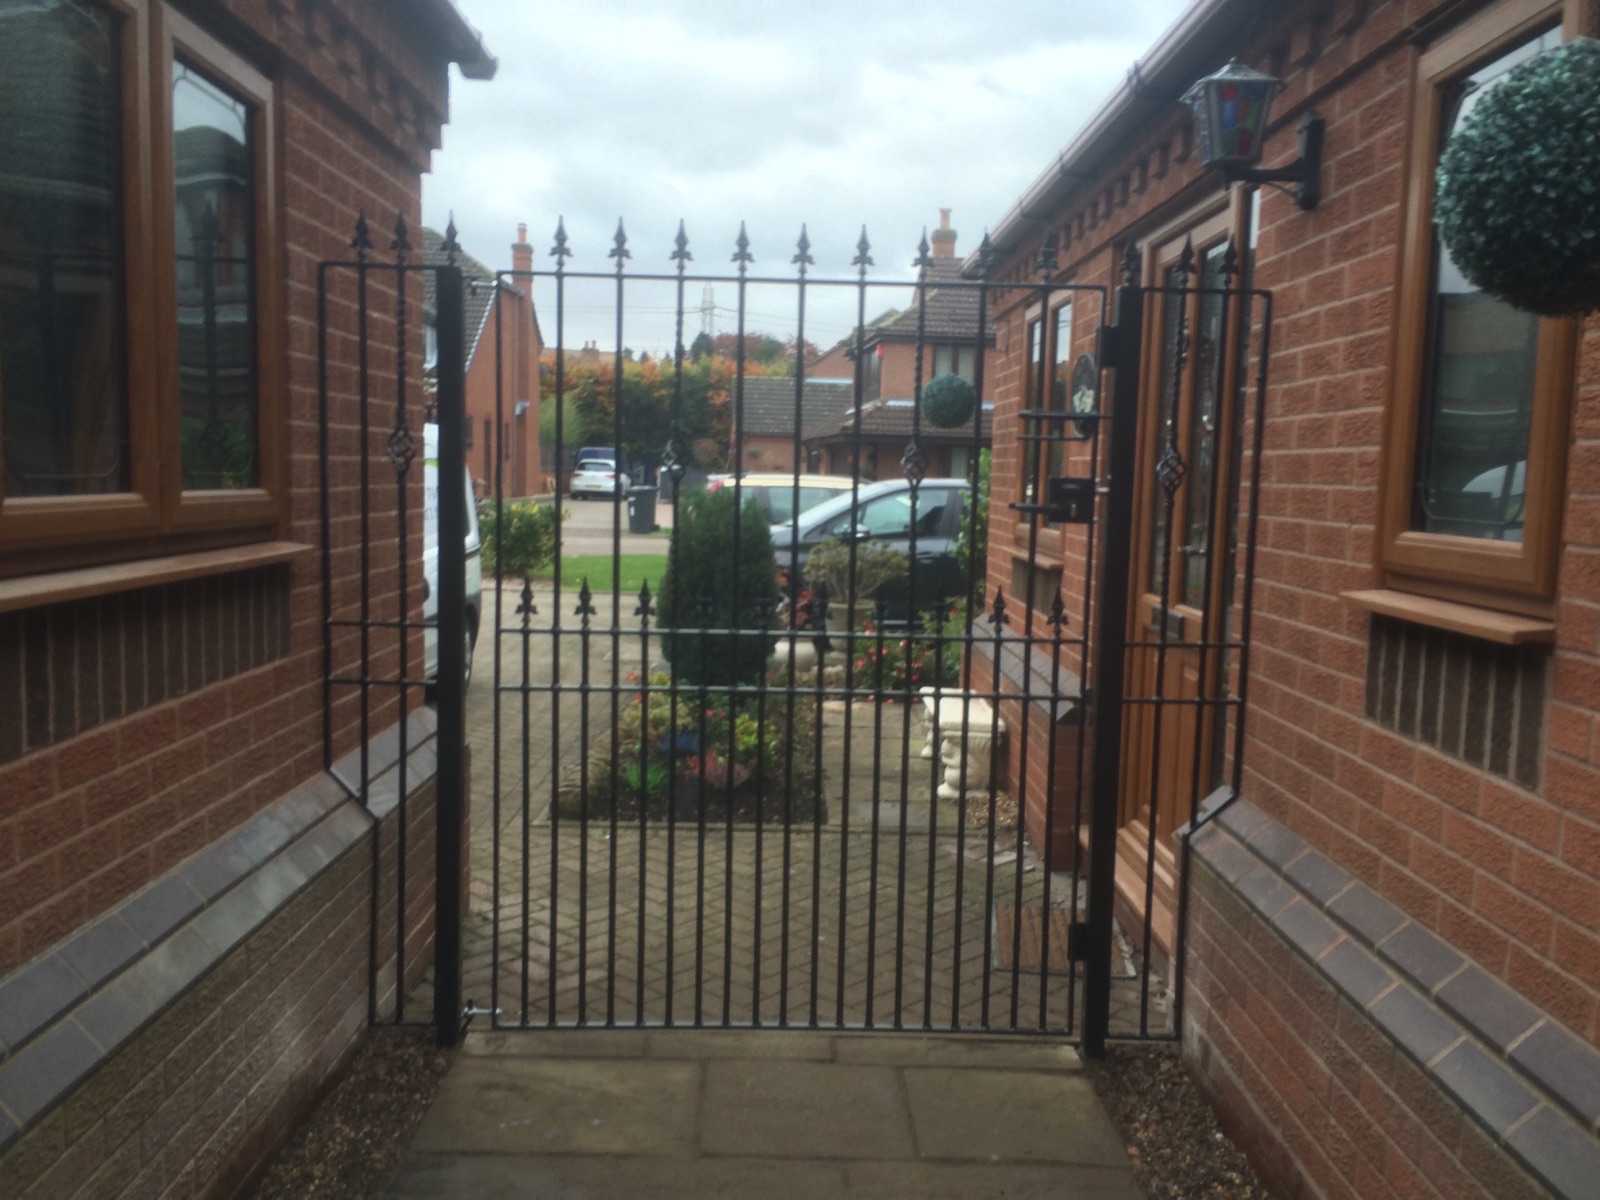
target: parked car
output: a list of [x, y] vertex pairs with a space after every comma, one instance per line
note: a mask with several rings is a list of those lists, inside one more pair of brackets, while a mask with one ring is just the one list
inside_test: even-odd
[[864, 485], [853, 498], [848, 491], [801, 514], [796, 520], [772, 525], [771, 533], [780, 580], [789, 597], [799, 597], [808, 589], [806, 566], [812, 550], [826, 541], [883, 541], [911, 556], [915, 530], [915, 558], [908, 577], [883, 586], [878, 592], [890, 620], [905, 621], [943, 599], [966, 594], [968, 583], [951, 552], [972, 487], [966, 479], [925, 479], [915, 490], [907, 480], [888, 480]]
[[[423, 564], [424, 678], [432, 682], [438, 676], [438, 634], [439, 494], [438, 450], [438, 425], [430, 423], [424, 428], [424, 541]], [[481, 619], [481, 542], [474, 486], [470, 471], [465, 475], [466, 525], [463, 531], [466, 556], [465, 605], [465, 681], [471, 683], [472, 659]]]
[[626, 473], [619, 471], [614, 460], [596, 458], [587, 460], [573, 471], [569, 487], [570, 494], [576, 499], [594, 496], [617, 498], [623, 495], [631, 483]]
[[[854, 480], [846, 476], [770, 473], [747, 473], [738, 478], [737, 484], [744, 499], [755, 499], [771, 525], [792, 521], [797, 512], [803, 514], [851, 489]], [[707, 483], [708, 492], [735, 485], [734, 476], [713, 476]], [[799, 504], [795, 506], [795, 493], [798, 480]]]
[[605, 447], [583, 447], [575, 452], [573, 458], [574, 470], [580, 467], [585, 463], [592, 460], [606, 460], [614, 463], [620, 461], [618, 453], [614, 447], [607, 446]]

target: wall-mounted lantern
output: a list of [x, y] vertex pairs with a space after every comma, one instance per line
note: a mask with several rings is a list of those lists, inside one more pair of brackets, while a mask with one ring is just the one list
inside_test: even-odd
[[1304, 210], [1313, 210], [1320, 199], [1320, 164], [1325, 122], [1318, 114], [1308, 112], [1299, 126], [1300, 158], [1288, 167], [1266, 170], [1258, 168], [1272, 102], [1283, 84], [1276, 78], [1231, 61], [1225, 67], [1195, 83], [1182, 99], [1191, 108], [1203, 165], [1221, 168], [1225, 182], [1295, 183], [1295, 203]]

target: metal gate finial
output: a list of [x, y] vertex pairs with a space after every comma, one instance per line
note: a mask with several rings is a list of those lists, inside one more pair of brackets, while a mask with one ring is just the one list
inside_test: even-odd
[[850, 265], [859, 267], [861, 276], [865, 278], [866, 268], [876, 265], [870, 253], [871, 246], [865, 225], [863, 224], [856, 248], [857, 252]]
[[548, 255], [557, 259], [557, 269], [561, 268], [563, 260], [572, 256], [572, 252], [569, 246], [569, 238], [564, 226], [564, 217], [558, 216], [558, 225], [554, 237], [554, 243]]
[[679, 264], [680, 274], [686, 263], [693, 260], [693, 255], [688, 249], [689, 240], [687, 236], [684, 219], [680, 219], [674, 242], [675, 249], [669, 256], [669, 260]]

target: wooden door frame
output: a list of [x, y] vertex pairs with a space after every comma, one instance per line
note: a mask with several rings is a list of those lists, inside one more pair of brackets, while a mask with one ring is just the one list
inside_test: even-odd
[[[1126, 706], [1124, 740], [1119, 809], [1117, 890], [1125, 908], [1140, 918], [1148, 917], [1154, 942], [1166, 950], [1172, 946], [1177, 878], [1176, 850], [1170, 837], [1155, 838], [1155, 862], [1150, 864], [1150, 833], [1145, 815], [1151, 784], [1155, 732], [1154, 706], [1134, 703]], [[1124, 627], [1130, 643], [1142, 640], [1149, 616], [1149, 562], [1154, 534], [1154, 473], [1160, 437], [1161, 390], [1163, 297], [1156, 293], [1146, 297], [1144, 355], [1140, 370], [1141, 400], [1135, 497], [1132, 578]], [[1230, 236], [1238, 247], [1246, 246], [1252, 207], [1251, 193], [1239, 187], [1227, 197], [1189, 211], [1146, 237], [1141, 269], [1148, 288], [1164, 285], [1164, 272], [1190, 238], [1194, 240], [1196, 259], [1190, 286], [1200, 286], [1205, 250]], [[1234, 300], [1224, 343], [1214, 470], [1221, 473], [1212, 510], [1210, 554], [1224, 547], [1230, 503], [1236, 487], [1232, 454], [1223, 452], [1237, 436], [1235, 405], [1225, 401], [1237, 391], [1239, 376], [1237, 324], [1244, 308]], [[1180, 649], [1186, 641], [1220, 641], [1227, 571], [1220, 564], [1211, 573], [1204, 611], [1180, 605], [1182, 625], [1172, 645]], [[1186, 452], [1191, 444], [1194, 393], [1193, 348], [1198, 325], [1199, 297], [1192, 298], [1188, 329], [1191, 342], [1190, 366], [1179, 383], [1177, 418], [1179, 444]], [[1187, 501], [1173, 510], [1174, 528], [1168, 532], [1168, 574], [1171, 581], [1188, 510]], [[1127, 688], [1135, 696], [1145, 692], [1142, 658], [1150, 651], [1133, 651]], [[1216, 713], [1202, 712], [1194, 735], [1203, 745], [1215, 742]], [[1210, 691], [1221, 671], [1221, 655], [1212, 649], [1200, 669]], [[1169, 652], [1168, 677], [1181, 668]], [[1144, 891], [1147, 879], [1153, 904], [1147, 914]]]

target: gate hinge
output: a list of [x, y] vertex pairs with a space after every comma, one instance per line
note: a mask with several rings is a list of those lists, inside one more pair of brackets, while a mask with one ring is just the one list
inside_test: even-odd
[[1090, 937], [1088, 922], [1081, 921], [1070, 923], [1067, 928], [1067, 957], [1069, 963], [1087, 962]]

